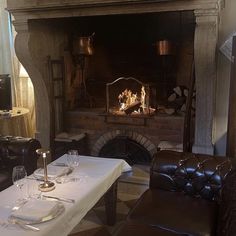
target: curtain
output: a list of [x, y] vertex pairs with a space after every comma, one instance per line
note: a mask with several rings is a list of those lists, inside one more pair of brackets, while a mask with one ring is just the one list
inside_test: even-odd
[[[24, 107], [29, 109], [29, 113], [27, 115], [27, 122], [24, 122], [26, 127], [25, 128], [28, 137], [33, 137], [35, 132], [35, 118], [34, 93], [33, 86], [29, 77], [28, 76], [20, 76], [21, 65], [19, 61], [16, 56], [14, 49], [14, 40], [16, 33], [11, 23], [11, 16], [6, 10], [7, 5], [6, 0], [0, 0], [0, 74], [9, 74], [11, 78], [12, 92], [12, 102], [14, 107]], [[1, 135], [1, 129], [0, 132]]]
[[30, 136], [33, 137], [35, 133], [36, 129], [36, 125], [35, 121], [36, 121], [35, 113], [35, 109], [34, 90], [33, 85], [30, 78], [29, 79], [28, 73], [27, 73], [22, 65], [20, 65], [19, 84], [19, 91], [20, 91], [18, 95], [20, 98], [21, 106], [29, 109], [29, 114], [30, 124], [29, 126]]
[[5, 11], [6, 5], [6, 0], [1, 0], [0, 3], [0, 74], [10, 74], [11, 78], [12, 78], [11, 83], [12, 81], [12, 89], [13, 105], [15, 106], [19, 106], [21, 105], [17, 98], [17, 80], [19, 77], [19, 62], [16, 57], [14, 50], [14, 37], [10, 21], [10, 16], [6, 10]]

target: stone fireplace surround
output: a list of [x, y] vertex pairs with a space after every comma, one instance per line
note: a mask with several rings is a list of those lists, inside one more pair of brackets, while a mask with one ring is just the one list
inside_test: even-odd
[[37, 118], [36, 122], [37, 130], [36, 136], [41, 142], [44, 147], [49, 146], [50, 136], [50, 126], [52, 121], [50, 119], [50, 96], [47, 66], [45, 58], [49, 55], [57, 58], [62, 55], [63, 48], [62, 47], [64, 38], [56, 28], [53, 32], [47, 28], [46, 19], [55, 18], [100, 15], [125, 14], [147, 13], [190, 10], [194, 12], [196, 20], [196, 26], [194, 40], [194, 49], [196, 81], [196, 109], [195, 132], [195, 140], [193, 148], [193, 152], [213, 154], [214, 150], [214, 121], [215, 99], [215, 87], [216, 75], [215, 54], [217, 42], [218, 30], [218, 22], [219, 14], [224, 2], [223, 0], [152, 0], [148, 1], [144, 0], [62, 0], [7, 0], [7, 10], [14, 15], [14, 25], [17, 32], [15, 47], [17, 56], [29, 74], [34, 86], [35, 91], [36, 109]]

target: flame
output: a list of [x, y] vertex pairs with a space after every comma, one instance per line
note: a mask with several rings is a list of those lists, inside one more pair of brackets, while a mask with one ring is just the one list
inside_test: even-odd
[[146, 109], [146, 93], [145, 88], [146, 87], [142, 86], [140, 94], [140, 96], [139, 97], [137, 93], [134, 93], [130, 90], [129, 89], [125, 89], [121, 94], [120, 93], [118, 97], [119, 105], [119, 110], [122, 111], [127, 108], [133, 104], [137, 102], [139, 102], [141, 103], [140, 107], [144, 109], [145, 107]]

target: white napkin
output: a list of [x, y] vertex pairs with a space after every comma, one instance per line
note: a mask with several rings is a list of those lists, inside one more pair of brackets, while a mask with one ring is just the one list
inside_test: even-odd
[[[47, 170], [48, 178], [55, 178], [59, 176], [61, 176], [69, 173], [70, 171], [71, 173], [71, 169], [70, 167], [56, 166], [49, 166], [51, 165], [47, 166]], [[44, 177], [44, 169], [40, 168], [40, 169], [35, 170], [34, 175], [36, 177], [40, 178]]]
[[47, 217], [47, 216], [55, 214], [58, 209], [59, 203], [56, 201], [49, 201], [37, 199], [31, 199], [27, 202], [21, 207], [16, 211], [15, 211], [10, 215], [12, 216], [24, 220], [32, 222], [39, 222], [43, 220], [43, 218]]

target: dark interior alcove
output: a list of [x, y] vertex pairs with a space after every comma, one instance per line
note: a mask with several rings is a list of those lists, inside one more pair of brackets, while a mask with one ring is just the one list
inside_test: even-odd
[[100, 158], [101, 157], [118, 158], [122, 158], [126, 160], [130, 165], [139, 164], [145, 165], [149, 165], [151, 161], [151, 157], [149, 152], [141, 145], [135, 141], [125, 136], [119, 136], [107, 142], [102, 148], [99, 153]]
[[[77, 37], [88, 36], [95, 32], [93, 43], [94, 49], [94, 54], [86, 58], [85, 74], [88, 93], [94, 98], [94, 107], [105, 107], [106, 101], [106, 95], [105, 88], [107, 83], [111, 82], [120, 77], [132, 77], [136, 78], [144, 83], [149, 83], [153, 92], [156, 93], [156, 98], [159, 103], [163, 103], [168, 95], [176, 85], [188, 85], [188, 81], [190, 73], [193, 54], [193, 39], [195, 24], [195, 18], [192, 11], [187, 11], [183, 12], [170, 12], [160, 13], [136, 14], [80, 17], [64, 19], [60, 23], [59, 20], [54, 20], [63, 27], [67, 38], [67, 43], [65, 46], [65, 50], [70, 52], [73, 58], [73, 42]], [[157, 54], [156, 46], [156, 42], [164, 39], [172, 42], [175, 49], [174, 55], [161, 56]]]

